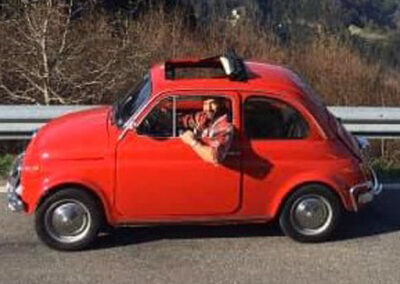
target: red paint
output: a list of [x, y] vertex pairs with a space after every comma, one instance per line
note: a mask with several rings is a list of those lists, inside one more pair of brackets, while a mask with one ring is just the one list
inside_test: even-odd
[[[303, 183], [323, 183], [339, 195], [345, 208], [352, 211], [348, 190], [354, 185], [366, 181], [368, 173], [364, 170], [355, 145], [340, 133], [336, 124], [332, 123], [324, 107], [320, 106], [301, 86], [297, 77], [290, 71], [281, 67], [261, 63], [247, 62], [247, 67], [254, 77], [246, 82], [234, 82], [226, 78], [166, 80], [163, 65], [154, 66], [150, 71], [152, 90], [150, 101], [135, 118], [138, 124], [162, 98], [172, 94], [190, 96], [206, 94], [226, 96], [232, 100], [233, 123], [238, 135], [232, 150], [242, 153], [238, 156], [229, 156], [225, 166], [214, 166], [201, 160], [192, 149], [176, 138], [159, 140], [139, 135], [131, 130], [119, 141], [122, 130], [111, 123], [109, 106], [68, 115], [50, 122], [39, 131], [26, 150], [21, 181], [24, 188], [22, 198], [27, 206], [26, 211], [32, 214], [44, 195], [70, 184], [82, 186], [96, 194], [103, 203], [110, 224], [197, 221], [202, 222], [224, 222], [228, 220], [248, 222], [272, 219], [276, 216], [284, 198]], [[250, 96], [270, 97], [280, 100], [298, 110], [309, 126], [309, 136], [301, 140], [247, 140], [242, 125], [242, 104]], [[39, 165], [39, 171], [29, 170]]]

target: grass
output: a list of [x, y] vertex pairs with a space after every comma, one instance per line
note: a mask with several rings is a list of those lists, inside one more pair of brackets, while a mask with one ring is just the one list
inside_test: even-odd
[[371, 166], [375, 169], [380, 180], [385, 181], [390, 181], [390, 182], [398, 180], [400, 181], [400, 139], [386, 139], [384, 140], [370, 140], [370, 147], [368, 150], [367, 157], [369, 157], [370, 162]]
[[376, 171], [379, 181], [384, 183], [387, 182], [400, 182], [400, 166], [396, 163], [391, 162], [384, 159], [374, 159], [371, 164], [372, 164], [373, 169]]
[[9, 173], [9, 172], [11, 168], [14, 157], [10, 154], [0, 155], [0, 179], [5, 179]]

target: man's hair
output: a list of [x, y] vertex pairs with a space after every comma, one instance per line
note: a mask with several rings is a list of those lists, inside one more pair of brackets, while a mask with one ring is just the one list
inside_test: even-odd
[[217, 97], [204, 97], [203, 101], [212, 100], [213, 100], [217, 103], [218, 107], [217, 114], [216, 112], [215, 118], [217, 118], [223, 115], [227, 114], [229, 119], [231, 118], [231, 112], [229, 108], [227, 106], [228, 99], [227, 99], [223, 97], [219, 97], [215, 96]]

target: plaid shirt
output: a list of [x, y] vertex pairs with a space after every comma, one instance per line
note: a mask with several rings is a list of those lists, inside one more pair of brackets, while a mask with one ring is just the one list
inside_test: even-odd
[[218, 163], [222, 162], [225, 158], [227, 154], [232, 143], [233, 137], [233, 128], [232, 124], [228, 120], [227, 115], [223, 115], [218, 118], [214, 121], [210, 121], [207, 117], [206, 113], [202, 112], [199, 112], [193, 115], [186, 115], [181, 118], [181, 122], [184, 127], [193, 129], [196, 138], [201, 141], [201, 143], [212, 148], [213, 152], [213, 160]]

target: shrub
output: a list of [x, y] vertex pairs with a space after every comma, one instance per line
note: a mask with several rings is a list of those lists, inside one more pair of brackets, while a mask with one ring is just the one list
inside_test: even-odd
[[0, 178], [4, 178], [8, 175], [11, 168], [12, 163], [14, 158], [12, 155], [8, 154], [4, 155], [1, 155], [0, 158]]

